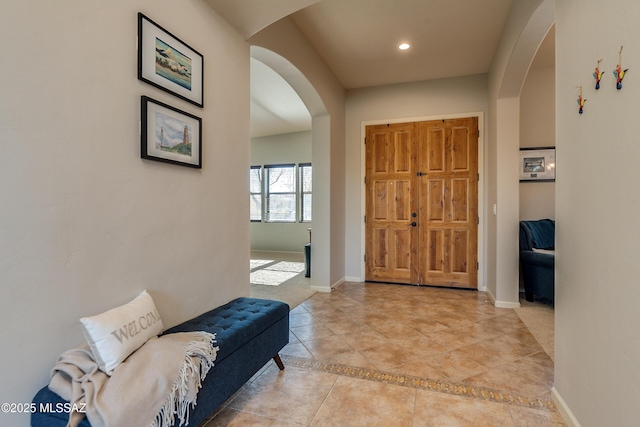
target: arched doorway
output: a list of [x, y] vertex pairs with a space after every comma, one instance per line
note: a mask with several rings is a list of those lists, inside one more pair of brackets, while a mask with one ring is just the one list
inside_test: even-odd
[[282, 77], [293, 89], [298, 95], [306, 107], [311, 117], [311, 133], [313, 176], [313, 249], [311, 253], [311, 263], [313, 267], [313, 273], [311, 277], [311, 288], [320, 291], [327, 292], [331, 291], [330, 264], [330, 138], [330, 120], [327, 110], [318, 93], [301, 71], [283, 57], [270, 50], [257, 46], [251, 46], [250, 57], [268, 66]]

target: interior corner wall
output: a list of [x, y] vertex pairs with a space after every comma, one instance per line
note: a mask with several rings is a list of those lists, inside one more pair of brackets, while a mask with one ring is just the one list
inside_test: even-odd
[[[3, 46], [3, 76], [0, 82], [0, 269], [2, 344], [0, 348], [0, 402], [27, 403], [49, 380], [49, 373], [60, 353], [84, 342], [78, 319], [122, 305], [147, 288], [167, 328], [234, 298], [249, 294], [249, 242], [247, 182], [249, 163], [249, 48], [246, 42], [202, 1], [134, 0], [126, 2], [67, 0], [52, 2], [25, 0], [4, 4], [0, 19], [0, 35], [6, 42]], [[137, 12], [142, 12], [204, 55], [204, 108], [199, 108], [137, 79]], [[202, 170], [140, 159], [140, 95], [146, 95], [202, 118], [203, 129]], [[29, 426], [29, 414], [0, 414], [0, 425]]]
[[[640, 418], [640, 316], [640, 288], [637, 281], [640, 276], [640, 200], [637, 196], [638, 166], [640, 147], [635, 116], [640, 80], [633, 72], [640, 71], [640, 58], [636, 53], [640, 48], [640, 3], [635, 0], [620, 0], [614, 6], [601, 2], [577, 0], [556, 1], [556, 99], [557, 155], [556, 204], [555, 367], [555, 391], [582, 427], [610, 425], [623, 426], [637, 425]], [[616, 90], [616, 80], [613, 71], [618, 63], [622, 45], [622, 67], [629, 70], [623, 81], [621, 90]], [[605, 71], [600, 89], [596, 91], [592, 72], [601, 57], [600, 69]], [[578, 112], [578, 85], [583, 86], [583, 97], [587, 100], [582, 116]]]
[[517, 166], [519, 162], [519, 115], [520, 100], [517, 96], [513, 98], [502, 98], [497, 100], [497, 121], [496, 125], [497, 151], [496, 173], [498, 178], [496, 188], [496, 211], [497, 215], [496, 230], [496, 257], [500, 262], [500, 267], [496, 271], [496, 292], [493, 296], [497, 307], [510, 308], [519, 308], [519, 183]]
[[[262, 166], [266, 165], [312, 163], [311, 148], [311, 131], [307, 131], [256, 138], [251, 139], [251, 165]], [[313, 224], [309, 222], [302, 223], [297, 221], [293, 223], [280, 223], [250, 222], [250, 229], [251, 250], [287, 252], [303, 252], [305, 244], [309, 243], [309, 234], [306, 228], [312, 228]]]
[[[488, 108], [487, 75], [471, 76], [350, 90], [347, 92], [346, 127], [346, 187], [346, 275], [352, 280], [357, 279], [364, 280], [364, 202], [364, 148], [362, 130], [363, 123], [375, 121], [405, 119], [409, 121], [423, 117], [433, 117], [469, 113], [486, 112]], [[482, 212], [480, 217], [487, 217]]]
[[[531, 68], [524, 83], [520, 98], [520, 148], [543, 147], [555, 147], [556, 143], [555, 136], [555, 67]], [[520, 190], [520, 220], [534, 220], [546, 218], [555, 219], [555, 182], [521, 182], [519, 186]]]

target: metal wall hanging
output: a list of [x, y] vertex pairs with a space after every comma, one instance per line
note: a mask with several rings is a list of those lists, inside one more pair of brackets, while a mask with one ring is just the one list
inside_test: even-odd
[[623, 48], [623, 46], [621, 46], [619, 53], [619, 60], [615, 71], [613, 71], [614, 74], [616, 78], [616, 89], [620, 90], [622, 87], [622, 81], [628, 69], [622, 69], [621, 62], [621, 56]]
[[579, 107], [579, 114], [583, 114], [583, 110], [586, 99], [583, 98], [582, 91], [582, 86], [580, 86], [576, 88], [580, 89], [579, 90], [579, 92], [577, 100]]
[[602, 59], [601, 59], [597, 61], [597, 65], [593, 74], [594, 77], [596, 81], [595, 87], [596, 91], [600, 89], [600, 82], [604, 72], [599, 70], [599, 66]]

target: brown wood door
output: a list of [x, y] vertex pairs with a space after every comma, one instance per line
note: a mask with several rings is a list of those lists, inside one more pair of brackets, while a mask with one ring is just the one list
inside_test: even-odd
[[425, 122], [419, 123], [420, 150], [419, 161], [420, 169], [419, 178], [420, 216], [419, 283], [433, 285], [472, 288], [477, 288], [478, 171], [478, 133], [477, 118], [467, 118], [450, 120]]
[[478, 166], [478, 135], [477, 118], [385, 125], [368, 126], [366, 130], [366, 280], [470, 288], [477, 288]]
[[416, 283], [418, 278], [417, 259], [418, 236], [417, 231], [417, 218], [418, 200], [416, 174], [416, 162], [418, 158], [416, 124], [395, 124], [389, 125], [368, 126], [366, 130], [366, 273], [366, 280], [406, 283]]

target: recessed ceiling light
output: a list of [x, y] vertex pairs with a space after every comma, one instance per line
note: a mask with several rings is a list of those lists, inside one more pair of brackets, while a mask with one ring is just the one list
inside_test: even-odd
[[410, 45], [407, 43], [403, 43], [398, 46], [398, 48], [401, 50], [406, 50], [410, 48]]

